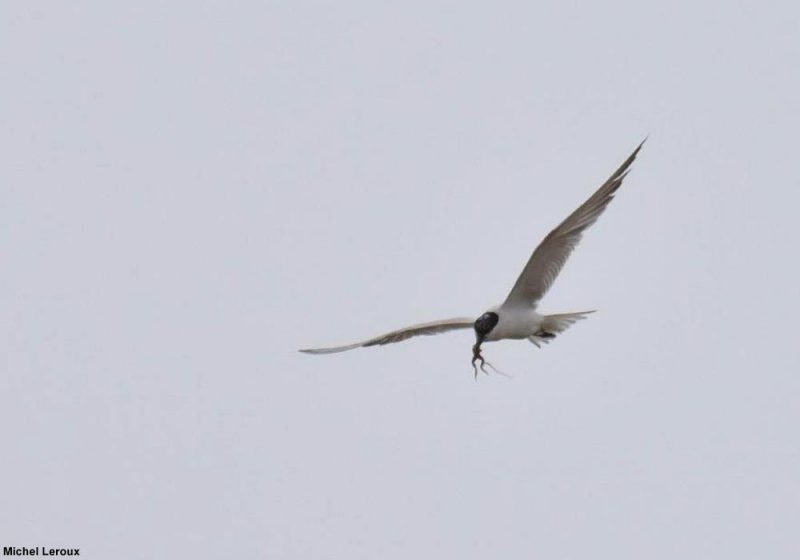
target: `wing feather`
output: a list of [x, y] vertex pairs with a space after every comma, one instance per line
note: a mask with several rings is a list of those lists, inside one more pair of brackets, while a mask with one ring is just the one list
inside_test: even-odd
[[475, 320], [471, 318], [452, 318], [437, 321], [422, 323], [403, 328], [363, 341], [341, 346], [298, 350], [302, 352], [312, 354], [327, 354], [341, 352], [361, 347], [366, 347], [400, 342], [415, 336], [439, 334], [453, 330], [472, 328]]
[[584, 231], [594, 223], [606, 208], [627, 175], [630, 167], [643, 145], [643, 141], [597, 191], [553, 230], [549, 233], [534, 251], [508, 296], [504, 305], [536, 305], [552, 285], [572, 252], [578, 244]]

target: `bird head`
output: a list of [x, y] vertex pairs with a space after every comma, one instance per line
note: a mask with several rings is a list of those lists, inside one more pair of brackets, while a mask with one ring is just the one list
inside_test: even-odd
[[497, 324], [499, 320], [498, 314], [492, 311], [490, 311], [483, 314], [475, 321], [474, 326], [476, 337], [477, 347], [481, 344], [485, 338]]
[[476, 379], [477, 379], [478, 367], [475, 362], [480, 362], [480, 368], [484, 373], [488, 373], [484, 365], [492, 366], [486, 362], [481, 354], [481, 345], [485, 338], [493, 329], [499, 321], [499, 315], [492, 311], [488, 311], [479, 317], [474, 324], [474, 328], [476, 335], [476, 342], [473, 348], [472, 364], [474, 369]]

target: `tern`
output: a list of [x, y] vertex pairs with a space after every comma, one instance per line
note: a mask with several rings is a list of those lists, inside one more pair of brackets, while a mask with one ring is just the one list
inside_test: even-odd
[[643, 145], [643, 140], [632, 153], [606, 181], [580, 206], [546, 236], [536, 248], [503, 303], [490, 308], [476, 319], [465, 317], [440, 320], [412, 325], [362, 341], [340, 346], [299, 350], [309, 354], [327, 354], [341, 352], [361, 347], [368, 347], [400, 342], [419, 335], [433, 335], [455, 330], [473, 328], [477, 340], [472, 349], [472, 365], [477, 379], [478, 363], [481, 371], [488, 374], [485, 365], [497, 371], [481, 354], [482, 343], [507, 339], [527, 339], [539, 348], [542, 343], [548, 343], [574, 323], [585, 318], [595, 311], [587, 311], [545, 315], [538, 312], [538, 304], [556, 279], [568, 258], [578, 244], [585, 230], [591, 226], [605, 210], [624, 180]]

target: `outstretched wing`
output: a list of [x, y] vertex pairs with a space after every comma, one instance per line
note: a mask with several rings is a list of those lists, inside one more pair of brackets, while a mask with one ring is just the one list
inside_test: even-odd
[[453, 330], [472, 328], [474, 323], [474, 319], [468, 318], [454, 318], [418, 324], [394, 331], [363, 341], [341, 346], [325, 348], [307, 349], [302, 349], [298, 351], [311, 354], [324, 354], [335, 353], [363, 347], [382, 345], [403, 341], [414, 336], [439, 334], [445, 332]]
[[583, 232], [595, 222], [605, 209], [622, 183], [644, 142], [644, 140], [597, 191], [558, 226], [548, 234], [535, 250], [509, 294], [504, 305], [527, 306], [535, 306], [552, 285], [570, 255], [581, 239]]

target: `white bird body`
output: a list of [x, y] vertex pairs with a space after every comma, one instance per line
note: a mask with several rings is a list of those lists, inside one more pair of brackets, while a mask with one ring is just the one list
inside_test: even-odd
[[530, 306], [525, 307], [507, 306], [500, 304], [489, 309], [488, 311], [498, 314], [498, 322], [492, 330], [485, 336], [484, 341], [488, 342], [506, 339], [524, 339], [529, 337], [540, 331], [546, 317], [538, 313], [534, 307]]
[[417, 324], [363, 341], [336, 347], [305, 349], [300, 352], [315, 354], [336, 353], [360, 347], [366, 347], [398, 342], [415, 336], [437, 334], [453, 330], [473, 328], [476, 335], [472, 363], [480, 361], [482, 371], [486, 372], [483, 366], [485, 362], [480, 351], [482, 343], [506, 339], [527, 339], [538, 347], [552, 339], [577, 321], [585, 318], [591, 311], [546, 315], [537, 312], [538, 303], [551, 286], [587, 228], [591, 226], [604, 211], [621, 185], [644, 142], [642, 142], [614, 173], [582, 204], [544, 238], [534, 251], [504, 302], [491, 308], [474, 321], [469, 318], [456, 318]]

